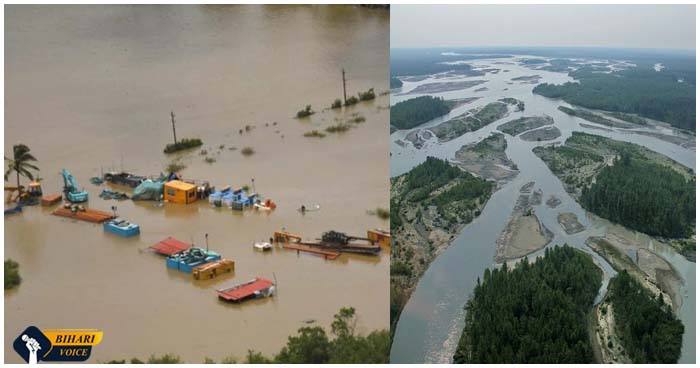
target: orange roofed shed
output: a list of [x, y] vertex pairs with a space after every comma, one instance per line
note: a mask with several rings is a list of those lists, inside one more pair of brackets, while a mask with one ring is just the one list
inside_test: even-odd
[[164, 200], [175, 203], [186, 204], [192, 203], [197, 201], [197, 189], [196, 185], [188, 183], [178, 180], [172, 180], [165, 184], [163, 191]]

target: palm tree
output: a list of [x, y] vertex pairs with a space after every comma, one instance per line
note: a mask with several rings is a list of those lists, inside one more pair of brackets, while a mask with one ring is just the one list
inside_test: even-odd
[[23, 176], [31, 180], [35, 179], [31, 171], [39, 171], [39, 168], [35, 166], [32, 162], [37, 162], [36, 158], [30, 153], [30, 148], [21, 143], [13, 146], [13, 158], [11, 159], [6, 156], [4, 158], [8, 163], [8, 168], [4, 175], [4, 180], [7, 181], [9, 176], [14, 172], [16, 173], [17, 185], [18, 190], [21, 195], [20, 180], [20, 176]]

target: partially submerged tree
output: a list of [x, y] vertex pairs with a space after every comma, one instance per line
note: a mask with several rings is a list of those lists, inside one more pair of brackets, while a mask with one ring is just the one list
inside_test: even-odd
[[32, 163], [37, 162], [36, 158], [31, 154], [28, 146], [21, 143], [13, 146], [13, 158], [3, 157], [8, 164], [8, 167], [4, 175], [4, 180], [8, 181], [9, 176], [14, 172], [16, 175], [16, 179], [18, 191], [21, 193], [20, 180], [20, 176], [23, 176], [30, 180], [34, 180], [34, 175], [31, 171], [39, 171], [39, 168]]
[[4, 278], [5, 290], [10, 289], [17, 286], [21, 283], [21, 278], [19, 274], [19, 264], [15, 261], [10, 259], [6, 259], [4, 265]]
[[306, 107], [302, 110], [298, 111], [296, 117], [298, 118], [302, 118], [307, 117], [315, 113], [312, 109], [311, 105], [306, 105]]

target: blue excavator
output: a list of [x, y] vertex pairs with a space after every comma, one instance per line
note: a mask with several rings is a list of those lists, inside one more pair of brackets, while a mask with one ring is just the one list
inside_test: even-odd
[[72, 203], [80, 203], [88, 201], [88, 192], [84, 190], [79, 190], [76, 182], [73, 176], [66, 169], [62, 169], [62, 174], [64, 182], [64, 188], [63, 190], [66, 198]]

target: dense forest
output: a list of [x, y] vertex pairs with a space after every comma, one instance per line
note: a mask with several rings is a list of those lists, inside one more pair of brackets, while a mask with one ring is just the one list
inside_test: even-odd
[[[391, 231], [397, 230], [402, 224], [400, 213], [402, 203], [417, 203], [429, 200], [429, 205], [435, 205], [442, 216], [450, 222], [457, 221], [464, 216], [468, 209], [473, 210], [476, 205], [476, 201], [485, 201], [491, 193], [494, 186], [492, 182], [477, 177], [444, 160], [429, 156], [424, 162], [410, 170], [405, 176], [402, 182], [400, 191], [393, 191], [390, 205]], [[437, 195], [435, 191], [454, 181], [447, 189], [440, 191]], [[394, 185], [396, 179], [392, 179], [392, 186]]]
[[651, 235], [673, 238], [686, 238], [693, 234], [695, 225], [695, 181], [686, 179], [675, 171], [659, 164], [634, 158], [628, 153], [623, 151], [612, 166], [606, 166], [596, 178], [595, 183], [582, 190], [581, 203], [584, 208], [604, 218], [624, 225], [628, 227]]
[[462, 63], [458, 64], [448, 64], [448, 62], [491, 58], [507, 57], [510, 55], [488, 55], [478, 54], [470, 55], [445, 53], [436, 49], [392, 49], [390, 62], [391, 72], [391, 76], [409, 76], [426, 75], [451, 71], [455, 71], [461, 74], [475, 76], [483, 75], [485, 73], [478, 71], [474, 71], [469, 64]]
[[678, 73], [665, 70], [658, 72], [650, 68], [634, 68], [613, 73], [596, 73], [583, 67], [582, 69], [570, 74], [580, 82], [569, 82], [561, 85], [547, 84], [541, 84], [535, 87], [533, 92], [550, 98], [559, 98], [569, 103], [585, 107], [610, 111], [638, 114], [645, 117], [670, 123], [674, 127], [695, 131], [695, 88], [694, 81], [685, 81], [678, 78]]
[[454, 356], [454, 363], [591, 363], [594, 358], [586, 324], [586, 315], [592, 306], [602, 281], [602, 273], [587, 254], [565, 245], [546, 249], [544, 257], [540, 257], [531, 265], [525, 258], [509, 271], [504, 264], [500, 269], [486, 270], [482, 280], [478, 280], [471, 299], [467, 304], [466, 325]]
[[410, 196], [406, 199], [412, 202], [419, 202], [429, 197], [432, 192], [453, 180], [458, 178], [463, 180], [434, 197], [433, 202], [439, 206], [455, 201], [478, 197], [490, 191], [492, 184], [484, 180], [475, 177], [468, 172], [464, 171], [457, 167], [452, 165], [448, 161], [432, 157], [427, 157], [426, 161], [409, 172], [406, 177], [404, 191], [413, 191]]
[[662, 297], [654, 297], [627, 273], [623, 271], [610, 281], [608, 296], [613, 306], [616, 329], [626, 353], [633, 363], [676, 363], [680, 357], [684, 327], [680, 320], [674, 315], [669, 306], [664, 303]]
[[441, 98], [429, 96], [423, 96], [400, 102], [392, 106], [390, 110], [390, 125], [399, 129], [409, 129], [418, 126], [435, 118], [447, 114], [451, 110], [450, 106]]
[[402, 81], [397, 78], [393, 77], [391, 77], [390, 80], [390, 87], [391, 89], [398, 88], [402, 87], [403, 85]]

